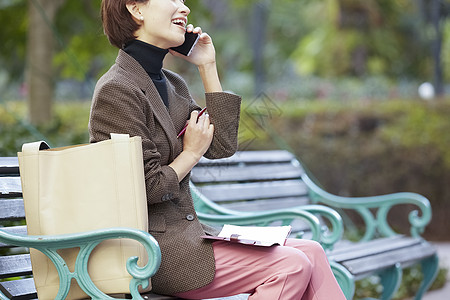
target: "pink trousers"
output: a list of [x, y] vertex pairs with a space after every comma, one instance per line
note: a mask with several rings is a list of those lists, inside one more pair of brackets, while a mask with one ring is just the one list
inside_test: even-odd
[[189, 299], [199, 299], [223, 297], [239, 294], [250, 294], [248, 300], [306, 300], [310, 299], [319, 300], [345, 300], [345, 296], [341, 290], [332, 272], [324, 251], [320, 244], [311, 240], [287, 239], [285, 246], [259, 247], [218, 241], [213, 243], [216, 266], [216, 272], [213, 281], [208, 285], [199, 289], [177, 294], [178, 297]]

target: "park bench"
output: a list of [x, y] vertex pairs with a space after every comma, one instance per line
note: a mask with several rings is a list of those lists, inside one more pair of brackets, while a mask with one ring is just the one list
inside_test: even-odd
[[[391, 299], [401, 283], [402, 269], [420, 263], [424, 278], [415, 298], [420, 299], [433, 281], [438, 271], [438, 259], [435, 248], [419, 236], [431, 219], [431, 208], [428, 200], [423, 196], [412, 193], [397, 193], [383, 196], [350, 198], [333, 195], [320, 188], [303, 169], [299, 161], [288, 151], [275, 150], [277, 151], [247, 151], [239, 152], [229, 158], [217, 160], [202, 159], [192, 171], [191, 186], [198, 216], [202, 221], [213, 224], [222, 223], [225, 216], [237, 216], [250, 218], [254, 214], [279, 209], [295, 210], [306, 205], [321, 203], [338, 210], [351, 210], [359, 214], [365, 223], [365, 232], [357, 243], [342, 240], [338, 243], [324, 243], [334, 273], [348, 300], [353, 298], [356, 280], [378, 275], [383, 288], [380, 299]], [[410, 235], [397, 234], [389, 225], [387, 214], [393, 206], [407, 204], [417, 209], [409, 212]]]
[[[17, 157], [0, 157], [0, 279], [8, 278], [8, 281], [0, 282], [0, 300], [9, 299], [36, 299], [37, 295], [32, 276], [31, 262], [27, 247], [39, 248], [44, 251], [67, 247], [79, 247], [87, 243], [85, 234], [75, 237], [71, 237], [64, 239], [56, 237], [28, 237], [25, 222], [25, 216]], [[310, 233], [310, 238], [332, 245], [341, 237], [343, 228], [341, 217], [333, 210], [319, 205], [312, 205], [298, 210], [293, 209], [270, 212], [255, 213], [250, 216], [224, 216], [219, 222], [246, 225], [256, 224], [265, 225], [282, 220], [282, 224], [287, 224], [301, 220], [303, 230]], [[100, 231], [93, 234], [100, 240], [106, 238], [132, 238], [136, 235], [141, 239], [143, 233], [130, 230], [124, 232], [121, 228], [106, 231]], [[156, 243], [151, 243], [152, 251], [151, 256], [155, 259], [150, 274], [155, 273], [160, 258], [159, 249]], [[140, 295], [145, 299], [160, 300], [179, 299], [151, 293]], [[323, 218], [327, 219], [330, 225], [325, 231], [314, 213], [320, 213]], [[237, 300], [244, 299], [246, 296], [238, 295], [229, 299]], [[201, 212], [202, 218], [208, 219], [209, 215]], [[65, 277], [70, 278], [71, 274], [64, 274]], [[81, 274], [80, 277], [86, 277], [88, 274]], [[151, 236], [146, 232], [147, 237], [151, 240]], [[217, 222], [217, 216], [211, 216]], [[303, 234], [297, 230], [298, 235]], [[8, 250], [6, 255], [4, 249]], [[48, 246], [51, 240], [52, 245]], [[36, 238], [40, 242], [35, 242]]]

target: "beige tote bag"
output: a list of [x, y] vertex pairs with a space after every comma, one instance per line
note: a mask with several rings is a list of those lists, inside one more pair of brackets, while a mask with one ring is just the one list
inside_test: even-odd
[[[18, 155], [27, 225], [29, 235], [53, 235], [83, 232], [112, 227], [127, 227], [148, 231], [148, 221], [141, 138], [120, 134], [111, 134], [111, 139], [96, 143], [44, 150], [39, 148], [48, 148], [45, 142], [25, 143]], [[107, 294], [128, 293], [131, 277], [126, 270], [126, 261], [130, 256], [140, 256], [139, 265], [144, 266], [149, 259], [142, 245], [132, 239], [103, 241], [95, 248], [90, 257], [88, 271], [93, 281], [100, 290]], [[31, 260], [35, 284], [40, 300], [54, 299], [60, 286], [56, 269], [51, 261], [39, 251], [31, 249]], [[67, 249], [58, 251], [64, 257], [72, 273], [78, 249]], [[75, 281], [72, 281], [68, 299], [81, 299], [87, 297]]]

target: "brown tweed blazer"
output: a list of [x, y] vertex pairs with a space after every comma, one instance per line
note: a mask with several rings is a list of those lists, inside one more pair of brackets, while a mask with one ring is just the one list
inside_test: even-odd
[[[176, 173], [168, 166], [182, 151], [182, 138], [177, 139], [177, 134], [183, 127], [190, 116], [191, 111], [200, 108], [192, 98], [183, 79], [173, 72], [162, 70], [168, 85], [169, 108], [167, 109], [151, 79], [137, 61], [120, 49], [115, 65], [99, 79], [94, 92], [89, 123], [90, 142], [95, 142], [111, 138], [109, 133], [123, 133], [142, 137], [145, 175], [146, 182], [150, 232], [160, 244], [162, 255], [162, 261], [160, 269], [152, 279], [153, 290], [158, 293], [169, 295], [202, 287], [210, 283], [214, 277], [215, 269], [212, 245], [199, 237], [206, 233], [213, 234], [210, 228], [201, 225], [195, 212], [189, 188], [189, 174], [179, 183]], [[211, 121], [215, 127], [213, 141], [205, 156], [209, 158], [218, 158], [230, 156], [237, 150], [237, 135], [240, 112], [241, 97], [230, 93], [206, 93], [206, 103]]]

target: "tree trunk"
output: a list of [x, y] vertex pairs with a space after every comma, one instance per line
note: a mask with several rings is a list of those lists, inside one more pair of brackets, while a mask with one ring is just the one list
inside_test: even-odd
[[443, 73], [441, 51], [442, 53], [443, 28], [442, 24], [443, 20], [441, 13], [441, 1], [437, 0], [433, 0], [431, 4], [431, 21], [435, 31], [435, 36], [432, 42], [432, 52], [434, 63], [434, 77], [435, 91], [437, 96], [441, 96], [444, 94]]
[[265, 85], [266, 77], [265, 79], [264, 55], [264, 50], [266, 42], [266, 35], [267, 25], [269, 13], [270, 2], [266, 0], [262, 0], [254, 3], [252, 7], [253, 12], [251, 20], [251, 38], [250, 40], [252, 44], [254, 75], [254, 79], [255, 83], [254, 92], [255, 96], [258, 96], [265, 91]]
[[42, 124], [51, 120], [54, 85], [53, 78], [53, 68], [52, 64], [54, 47], [54, 33], [52, 29], [54, 18], [58, 9], [61, 7], [65, 0], [29, 0], [29, 22], [27, 46], [27, 68], [26, 72], [27, 76], [28, 94], [28, 114], [29, 120], [32, 124], [37, 125]]

